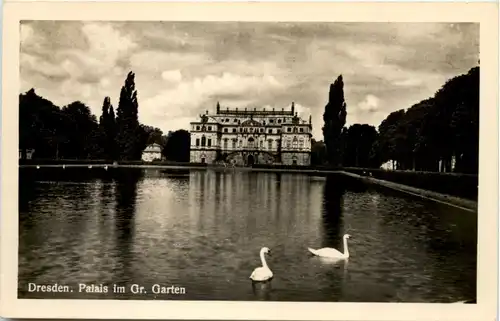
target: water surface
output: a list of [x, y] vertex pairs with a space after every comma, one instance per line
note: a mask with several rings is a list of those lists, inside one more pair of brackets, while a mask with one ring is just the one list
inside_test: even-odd
[[[477, 214], [364, 183], [342, 175], [332, 175], [327, 177], [293, 174], [203, 170], [167, 173], [153, 169], [20, 169], [19, 298], [66, 298], [230, 300], [321, 301], [348, 302], [451, 302], [476, 297], [476, 262]], [[307, 247], [318, 248], [328, 246], [342, 250], [343, 233], [350, 233], [348, 262], [328, 262], [308, 254]], [[275, 276], [269, 284], [254, 286], [248, 278], [254, 268], [260, 266], [259, 251], [262, 246], [270, 247], [273, 255], [266, 259]], [[69, 285], [71, 293], [37, 293], [28, 291], [28, 283]], [[134, 283], [145, 287], [146, 294], [112, 293], [112, 284], [129, 287]], [[185, 294], [153, 294], [152, 284], [183, 287]], [[78, 283], [109, 286], [109, 293], [87, 293], [78, 291]]]

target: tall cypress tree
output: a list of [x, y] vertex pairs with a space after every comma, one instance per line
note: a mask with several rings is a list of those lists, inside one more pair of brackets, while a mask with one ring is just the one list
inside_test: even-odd
[[100, 118], [99, 129], [100, 127], [100, 138], [101, 151], [102, 155], [107, 159], [116, 159], [116, 132], [115, 117], [112, 104], [111, 106], [110, 97], [105, 97], [103, 104], [102, 110], [102, 114]]
[[116, 121], [117, 125], [117, 132], [116, 141], [118, 150], [119, 158], [123, 160], [136, 160], [140, 159], [142, 150], [140, 150], [141, 130], [138, 120], [138, 109], [137, 92], [135, 88], [135, 75], [131, 70], [128, 74], [124, 84], [121, 89]]
[[343, 126], [344, 127], [346, 120], [346, 104], [344, 98], [343, 86], [344, 86], [342, 74], [340, 75], [330, 87], [328, 104], [326, 104], [324, 113], [323, 115], [324, 125], [322, 129], [324, 138], [324, 142], [326, 146], [327, 158], [330, 165], [339, 165], [340, 161], [340, 137]]

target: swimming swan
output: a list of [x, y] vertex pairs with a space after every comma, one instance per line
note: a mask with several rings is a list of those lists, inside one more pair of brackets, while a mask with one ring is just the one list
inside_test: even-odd
[[349, 234], [345, 234], [343, 237], [344, 251], [344, 253], [341, 252], [333, 248], [331, 248], [327, 247], [316, 250], [311, 248], [308, 248], [309, 252], [317, 256], [324, 257], [341, 259], [345, 259], [349, 258], [349, 252], [348, 250], [347, 239], [351, 238]]
[[260, 251], [260, 257], [262, 264], [262, 266], [255, 269], [250, 276], [250, 278], [254, 281], [266, 281], [272, 278], [273, 277], [273, 273], [272, 272], [269, 268], [266, 262], [264, 255], [267, 254], [271, 255], [270, 252], [269, 248], [265, 247], [263, 247]]

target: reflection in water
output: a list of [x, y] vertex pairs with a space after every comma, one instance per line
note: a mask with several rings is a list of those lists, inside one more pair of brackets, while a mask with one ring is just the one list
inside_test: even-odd
[[137, 193], [137, 185], [142, 175], [142, 170], [119, 170], [115, 178], [116, 182], [115, 202], [116, 206], [115, 219], [115, 234], [116, 238], [115, 243], [120, 269], [117, 270], [123, 273], [120, 279], [124, 281], [133, 280], [133, 275], [134, 271], [130, 269], [130, 265], [133, 260], [133, 255], [132, 251], [135, 228], [136, 203]]
[[323, 193], [323, 205], [322, 218], [324, 233], [324, 239], [321, 247], [332, 247], [338, 249], [343, 252], [342, 246], [343, 226], [342, 214], [343, 200], [343, 195], [345, 191], [345, 187], [339, 179], [333, 176], [328, 176], [325, 183]]
[[260, 282], [250, 282], [252, 283], [252, 287], [253, 293], [256, 299], [259, 300], [263, 301], [267, 301], [271, 300], [272, 284], [272, 280], [268, 280], [270, 281]]
[[[406, 195], [372, 187], [348, 177], [333, 175], [325, 178], [297, 174], [232, 171], [192, 171], [187, 174], [133, 169], [86, 170], [66, 168], [65, 173], [58, 169], [20, 173], [19, 230], [19, 296], [25, 298], [105, 298], [109, 299], [246, 300], [376, 302], [450, 302], [475, 298], [476, 277], [476, 215]], [[149, 294], [139, 297], [128, 294], [59, 294], [27, 293], [27, 282], [70, 284], [85, 282], [92, 284], [140, 284], [148, 288], [155, 284], [183, 286], [187, 290], [185, 295]], [[349, 261], [334, 262], [310, 256], [307, 247], [333, 247], [343, 251], [342, 235], [346, 233], [352, 235], [349, 244]], [[260, 265], [259, 250], [266, 245], [274, 255], [266, 260], [274, 275], [272, 284], [250, 284], [249, 276], [254, 268]]]

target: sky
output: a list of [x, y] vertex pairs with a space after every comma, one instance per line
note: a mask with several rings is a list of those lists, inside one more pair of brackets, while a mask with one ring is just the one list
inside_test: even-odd
[[343, 75], [345, 100], [347, 105], [347, 125], [362, 123], [378, 126], [392, 111], [408, 108], [422, 100], [431, 97], [449, 78], [462, 74], [479, 63], [479, 24], [461, 23], [271, 23], [254, 22], [142, 22], [62, 21], [22, 21], [21, 26], [20, 62], [21, 94], [34, 87], [36, 93], [62, 107], [74, 101], [84, 102], [98, 118], [101, 114], [104, 97], [109, 96], [116, 110], [118, 103], [120, 90], [129, 71], [134, 71], [139, 105], [139, 122], [159, 128], [165, 133], [180, 129], [189, 129], [189, 122], [199, 120], [199, 115], [207, 110], [214, 112], [218, 100], [222, 108], [290, 108], [293, 101], [300, 116], [307, 120], [311, 114], [313, 125], [313, 137], [318, 140], [322, 139], [323, 112], [328, 99], [329, 86], [339, 75]]

